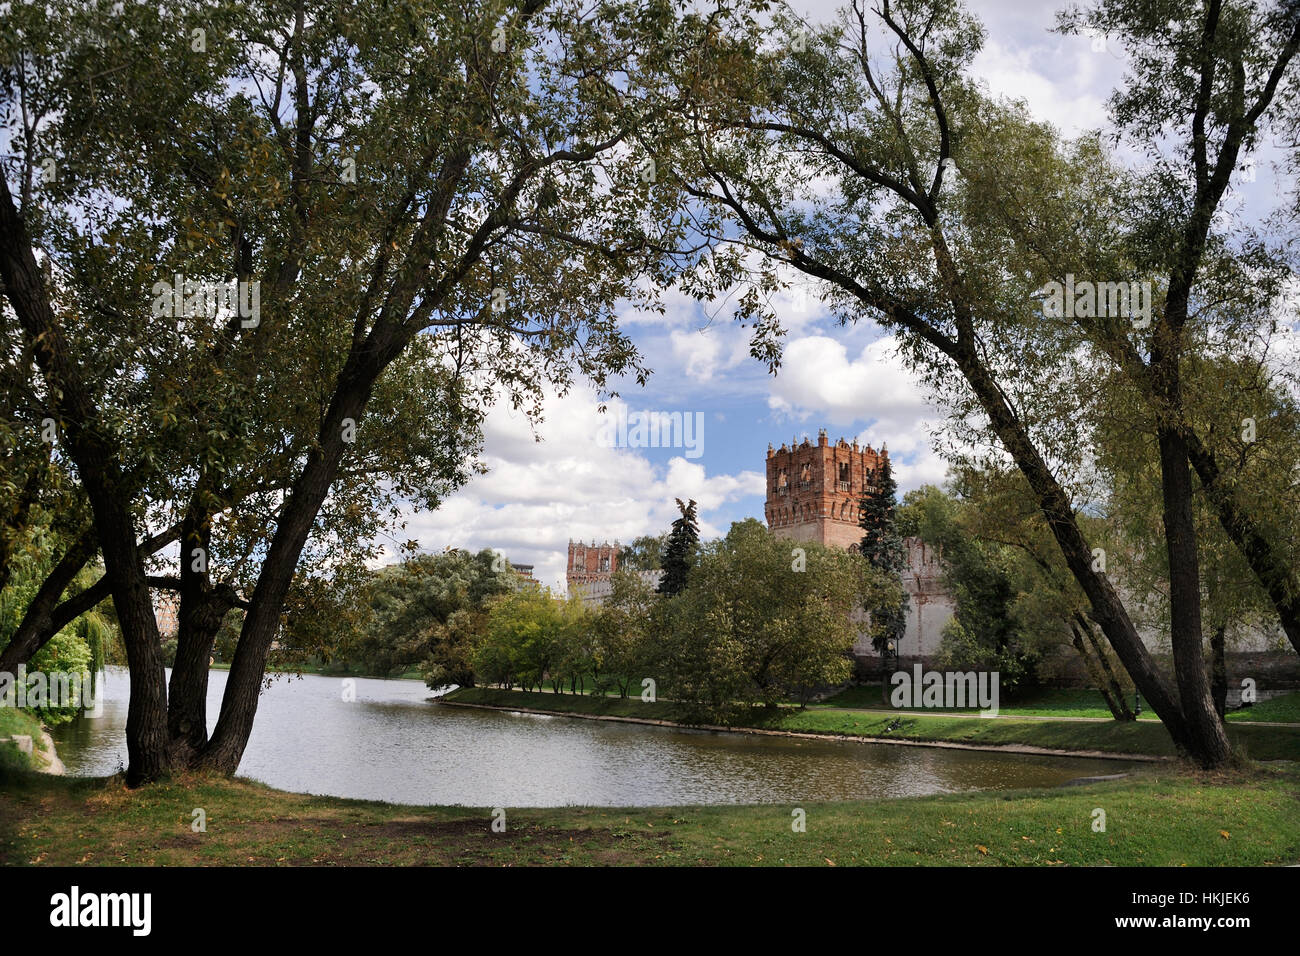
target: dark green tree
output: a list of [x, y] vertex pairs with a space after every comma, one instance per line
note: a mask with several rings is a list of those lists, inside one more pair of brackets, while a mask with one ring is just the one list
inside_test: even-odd
[[681, 593], [685, 588], [688, 574], [694, 562], [699, 544], [699, 535], [697, 517], [697, 504], [693, 498], [685, 505], [680, 499], [676, 499], [681, 515], [673, 524], [664, 553], [663, 563], [663, 575], [658, 588], [658, 593], [672, 596]]
[[[884, 458], [879, 466], [870, 472], [866, 489], [860, 500], [859, 526], [864, 530], [859, 550], [872, 568], [896, 579], [900, 578], [907, 565], [906, 550], [897, 526], [896, 511], [896, 483], [893, 479], [888, 459]], [[906, 627], [907, 598], [904, 592], [898, 601], [890, 600], [879, 604], [872, 602], [866, 606], [871, 622], [872, 644], [878, 653], [882, 652], [888, 639], [901, 639]]]

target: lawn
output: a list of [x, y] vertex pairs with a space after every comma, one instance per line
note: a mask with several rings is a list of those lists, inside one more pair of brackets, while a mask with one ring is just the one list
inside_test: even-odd
[[1263, 721], [1300, 723], [1300, 691], [1288, 694], [1228, 713], [1228, 719], [1242, 721]]
[[[0, 738], [8, 738], [14, 735], [32, 736], [34, 745], [39, 747], [43, 728], [38, 720], [25, 711], [12, 707], [0, 707]], [[22, 752], [17, 744], [5, 739], [5, 743], [0, 743], [0, 767], [12, 769], [25, 769], [33, 767], [33, 757]]]
[[[1148, 865], [1171, 866], [1273, 865], [1300, 862], [1300, 814], [1295, 813], [1300, 771], [1295, 765], [1227, 774], [1197, 774], [1163, 766], [1119, 781], [1065, 788], [831, 804], [611, 809], [593, 808], [505, 809], [505, 833], [492, 832], [489, 808], [417, 807], [285, 793], [254, 782], [188, 777], [130, 792], [118, 777], [86, 780], [0, 772], [0, 863], [60, 865], [769, 865]], [[196, 807], [206, 811], [206, 833], [191, 829]], [[806, 833], [791, 829], [796, 808], [806, 814]], [[1097, 809], [1105, 811], [1105, 832], [1094, 831]]]

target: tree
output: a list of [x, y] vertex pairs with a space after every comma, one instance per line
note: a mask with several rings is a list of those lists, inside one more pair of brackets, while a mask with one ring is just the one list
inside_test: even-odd
[[638, 571], [661, 570], [663, 557], [668, 541], [668, 533], [658, 535], [644, 535], [638, 537], [619, 550], [618, 567]]
[[[41, 402], [85, 493], [131, 667], [127, 781], [134, 787], [180, 765], [234, 773], [251, 732], [266, 664], [305, 552], [327, 553], [370, 524], [385, 489], [431, 507], [472, 472], [483, 411], [500, 395], [535, 416], [546, 385], [562, 390], [583, 376], [604, 394], [612, 375], [646, 373], [613, 315], [620, 296], [653, 296], [639, 277], [663, 278], [663, 253], [681, 232], [671, 186], [645, 171], [671, 116], [656, 59], [673, 46], [643, 42], [672, 33], [689, 50], [711, 29], [706, 16], [677, 21], [663, 6], [524, 2], [488, 9], [417, 3], [359, 13], [333, 3], [297, 1], [204, 8], [211, 52], [196, 58], [176, 37], [190, 35], [185, 11], [67, 5], [48, 18], [30, 6], [7, 22], [5, 83], [19, 128], [0, 194], [0, 277], [24, 347], [40, 372]], [[170, 689], [164, 675], [146, 565], [160, 538], [180, 539], [181, 632]], [[171, 316], [157, 283], [179, 274], [260, 287], [261, 316], [221, 311]], [[242, 604], [243, 621], [215, 730], [206, 735], [206, 665], [226, 611]], [[214, 585], [208, 560], [226, 533], [236, 542], [225, 563], [243, 577], [239, 588]], [[75, 172], [34, 190], [33, 174], [50, 155]], [[162, 514], [165, 531], [144, 532]]]
[[[49, 724], [66, 722], [76, 716], [84, 702], [77, 696], [85, 679], [96, 682], [105, 663], [107, 648], [114, 639], [114, 628], [107, 615], [92, 607], [60, 627], [26, 663], [28, 677], [39, 673], [47, 691], [65, 674], [74, 698], [64, 705], [47, 698], [46, 703], [31, 708], [38, 718]], [[0, 593], [0, 651], [4, 650], [20, 627], [24, 609], [48, 572], [53, 548], [37, 548], [14, 556], [8, 583]], [[73, 582], [73, 588], [83, 589], [95, 570], [87, 567]], [[16, 687], [19, 669], [1, 671], [13, 684], [10, 690]], [[1, 706], [16, 706], [14, 700], [6, 700]]]
[[632, 685], [650, 671], [653, 658], [652, 637], [656, 629], [656, 593], [640, 573], [622, 566], [612, 574], [610, 594], [594, 613], [590, 625], [593, 644], [590, 660], [593, 691], [602, 695], [611, 684], [617, 688], [620, 697], [626, 698]]
[[661, 617], [656, 623], [663, 642], [659, 657], [663, 672], [662, 684], [675, 699], [691, 703], [711, 719], [726, 721], [753, 705], [770, 707], [790, 698], [806, 703], [816, 691], [844, 682], [851, 674], [851, 654], [860, 624], [856, 611], [865, 596], [871, 599], [890, 589], [891, 581], [848, 551], [780, 539], [754, 518], [733, 524], [726, 537], [703, 548], [685, 591], [661, 602]]
[[[1207, 3], [1191, 16], [1170, 20], [1157, 6], [1105, 1], [1060, 15], [1062, 31], [1123, 35], [1135, 65], [1133, 83], [1113, 94], [1110, 106], [1119, 129], [1154, 160], [1134, 230], [1142, 240], [1142, 263], [1165, 277], [1165, 302], [1145, 348], [1109, 335], [1094, 338], [1128, 382], [1155, 405], [1170, 578], [1170, 612], [1179, 633], [1200, 632], [1202, 608], [1191, 485], [1193, 470], [1223, 529], [1263, 586], [1293, 647], [1300, 653], [1300, 570], [1292, 522], [1277, 524], [1275, 504], [1253, 496], [1245, 469], [1234, 463], [1230, 446], [1241, 419], [1218, 432], [1205, 426], [1206, 393], [1188, 381], [1208, 344], [1254, 337], [1258, 330], [1242, 326], [1259, 311], [1224, 308], [1224, 286], [1233, 287], [1232, 304], [1281, 298], [1292, 273], [1287, 263], [1253, 237], [1233, 249], [1226, 231], [1214, 227], [1233, 179], [1270, 132], [1293, 129], [1296, 121], [1296, 55], [1300, 50], [1300, 13], [1293, 4]], [[1190, 640], [1175, 641], [1174, 654], [1188, 662], [1201, 648]], [[1179, 685], [1184, 695], [1209, 693], [1198, 679]], [[1269, 315], [1266, 333], [1277, 334], [1277, 323]], [[1262, 402], [1254, 411], [1262, 419], [1269, 408]]]
[[414, 555], [372, 573], [359, 589], [358, 599], [365, 604], [367, 612], [349, 632], [337, 654], [338, 663], [351, 670], [389, 676], [420, 667], [431, 687], [475, 685], [472, 654], [484, 631], [488, 606], [492, 599], [511, 590], [515, 573], [488, 548], [475, 553], [453, 549], [441, 553]]
[[[895, 514], [897, 485], [892, 477], [889, 459], [884, 456], [879, 465], [870, 472], [860, 503], [859, 524], [863, 531], [859, 552], [872, 568], [891, 578], [900, 579], [907, 566], [907, 555], [903, 539], [898, 530]], [[906, 629], [907, 597], [905, 593], [898, 598], [877, 606], [866, 606], [871, 621], [872, 645], [878, 654], [882, 653], [888, 641], [901, 639]]]
[[474, 656], [475, 671], [486, 681], [510, 686], [517, 681], [526, 689], [541, 689], [544, 681], [563, 660], [566, 631], [569, 625], [562, 602], [556, 600], [548, 590], [527, 588], [513, 591], [496, 599], [489, 610], [485, 637]]
[[699, 536], [695, 502], [692, 498], [687, 505], [679, 499], [675, 499], [681, 516], [674, 520], [663, 554], [663, 574], [657, 590], [661, 594], [671, 596], [681, 593], [684, 589], [699, 546]]
[[[1158, 669], [1081, 527], [1069, 463], [1087, 459], [1087, 450], [1071, 446], [1060, 420], [1039, 417], [1037, 397], [1076, 356], [1045, 329], [1039, 296], [1053, 270], [1033, 266], [989, 207], [997, 194], [987, 184], [1011, 181], [1023, 187], [1017, 210], [1034, 209], [1033, 222], [1068, 246], [1081, 217], [1076, 184], [1087, 183], [1088, 148], [1065, 149], [1053, 131], [1029, 119], [1022, 105], [991, 101], [967, 75], [984, 33], [958, 2], [932, 0], [868, 9], [855, 2], [835, 26], [814, 30], [786, 11], [732, 41], [736, 51], [762, 49], [743, 69], [717, 70], [707, 90], [728, 92], [691, 102], [699, 137], [678, 159], [683, 186], [707, 206], [702, 228], [723, 251], [691, 287], [700, 296], [745, 280], [738, 316], [755, 327], [752, 353], [778, 366], [780, 325], [765, 303], [767, 293], [782, 285], [782, 270], [795, 270], [821, 282], [832, 307], [845, 322], [873, 318], [897, 334], [901, 352], [950, 403], [955, 421], [975, 424], [1022, 473], [1095, 620], [1181, 751], [1206, 767], [1223, 765], [1232, 754], [1225, 730], [1213, 708], [1202, 658], [1194, 530], [1186, 519], [1191, 491], [1185, 459], [1192, 446], [1174, 411], [1184, 397], [1175, 367], [1182, 349], [1181, 318], [1196, 275], [1183, 264], [1160, 317], [1145, 331], [1118, 313], [1100, 324], [1127, 342], [1126, 351], [1150, 354], [1149, 393], [1160, 401], [1167, 546], [1171, 553], [1174, 683]], [[1235, 160], [1237, 145], [1269, 108], [1295, 51], [1295, 11], [1259, 16], [1260, 44], [1231, 45], [1214, 39], [1219, 4], [1211, 4], [1207, 20], [1177, 32], [1192, 44], [1167, 60], [1192, 86], [1218, 55], [1230, 59], [1223, 75], [1245, 81], [1227, 101], [1235, 107], [1250, 103], [1230, 124], [1231, 145], [1206, 179], [1204, 125], [1210, 103], [1201, 95], [1191, 122], [1199, 194], [1181, 247], [1198, 256]], [[1146, 261], [1124, 261], [1104, 242], [1106, 279], [1144, 281]], [[1163, 14], [1152, 13], [1149, 34], [1156, 55], [1164, 55]], [[1137, 99], [1163, 117], [1165, 97], [1151, 86]], [[1087, 240], [1113, 226], [1086, 207]], [[877, 29], [894, 52], [877, 56]], [[755, 246], [765, 254], [762, 266], [752, 262]], [[1145, 247], [1152, 256], [1167, 247], [1158, 242]]]

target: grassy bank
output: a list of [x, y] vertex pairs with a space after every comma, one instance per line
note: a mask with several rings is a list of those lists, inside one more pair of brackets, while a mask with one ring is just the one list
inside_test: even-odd
[[[1273, 865], [1300, 861], [1300, 816], [1294, 812], [1300, 769], [1293, 765], [1228, 775], [1186, 774], [1166, 766], [1119, 781], [1059, 789], [806, 805], [806, 833], [792, 832], [790, 805], [726, 807], [506, 809], [506, 833], [492, 833], [490, 809], [416, 807], [284, 793], [249, 781], [186, 778], [128, 793], [119, 779], [85, 780], [0, 772], [0, 863], [12, 865], [530, 865], [545, 864], [644, 865]], [[192, 810], [206, 810], [207, 833], [191, 831]], [[1092, 832], [1093, 810], [1106, 810], [1106, 832]]]
[[[763, 729], [934, 742], [953, 742], [981, 746], [1029, 746], [1068, 751], [1173, 756], [1174, 749], [1162, 725], [1157, 722], [1096, 722], [1000, 719], [978, 719], [911, 712], [892, 715], [832, 708], [810, 708], [803, 711], [786, 709], [771, 715], [758, 714], [750, 725]], [[685, 708], [674, 702], [643, 703], [639, 698], [624, 699], [463, 687], [444, 698], [453, 702], [602, 716], [616, 716], [689, 723]], [[1300, 760], [1300, 729], [1242, 725], [1229, 726], [1229, 736], [1242, 754], [1257, 760]]]
[[12, 707], [0, 707], [0, 739], [5, 740], [0, 745], [0, 768], [15, 770], [36, 769], [34, 755], [29, 755], [23, 752], [16, 743], [7, 739], [15, 735], [32, 737], [34, 748], [39, 748], [43, 731], [41, 722], [25, 711]]
[[[1042, 688], [1017, 700], [1000, 700], [1000, 713], [1010, 715], [1075, 718], [1112, 719], [1099, 691], [1088, 688]], [[1227, 721], [1250, 721], [1300, 722], [1300, 692], [1295, 692], [1227, 713]], [[887, 706], [880, 684], [852, 686], [814, 705], [812, 709], [879, 709]], [[1159, 718], [1145, 705], [1139, 720], [1157, 722]], [[977, 708], [958, 708], [955, 713], [977, 713]], [[1134, 701], [1130, 695], [1128, 702], [1131, 707]], [[917, 710], [909, 707], [903, 710]]]

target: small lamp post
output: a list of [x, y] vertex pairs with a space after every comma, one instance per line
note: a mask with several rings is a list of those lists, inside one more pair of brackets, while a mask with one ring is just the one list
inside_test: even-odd
[[1135, 717], [1140, 716], [1142, 711], [1140, 693], [1135, 690]]
[[[882, 682], [882, 700], [887, 703], [889, 699], [888, 690], [890, 683], [890, 675], [898, 669], [898, 644], [896, 638], [890, 637], [885, 642], [883, 658], [885, 665], [885, 673]], [[892, 656], [893, 662], [892, 670], [887, 664]]]

